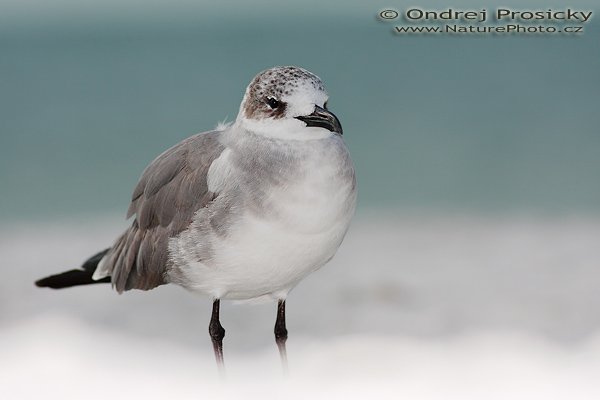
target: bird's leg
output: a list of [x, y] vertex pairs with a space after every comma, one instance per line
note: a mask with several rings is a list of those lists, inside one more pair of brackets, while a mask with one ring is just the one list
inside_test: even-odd
[[288, 333], [286, 328], [285, 317], [285, 300], [279, 300], [278, 303], [277, 316], [274, 331], [277, 346], [279, 350], [283, 371], [287, 374], [288, 370], [288, 365], [286, 347], [286, 342]]
[[220, 299], [215, 299], [213, 303], [211, 320], [209, 326], [209, 333], [212, 341], [215, 357], [220, 374], [223, 376], [224, 372], [223, 348], [223, 344], [222, 342], [225, 335], [225, 329], [220, 325], [219, 317]]

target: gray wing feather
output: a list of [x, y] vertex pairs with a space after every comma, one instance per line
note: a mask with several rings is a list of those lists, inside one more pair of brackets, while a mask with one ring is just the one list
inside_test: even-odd
[[118, 238], [102, 262], [102, 275], [110, 275], [113, 286], [119, 293], [132, 289], [148, 290], [165, 283], [165, 273], [168, 267], [168, 241], [190, 225], [195, 212], [215, 199], [217, 194], [209, 192], [207, 181], [208, 170], [213, 161], [217, 158], [225, 148], [218, 140], [219, 132], [213, 131], [192, 136], [169, 149], [156, 158], [144, 171], [133, 192], [132, 198], [126, 217], [136, 216], [131, 226]]

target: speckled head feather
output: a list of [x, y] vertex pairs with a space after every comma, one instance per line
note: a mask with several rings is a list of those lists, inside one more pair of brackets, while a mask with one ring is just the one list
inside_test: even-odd
[[315, 97], [315, 93], [322, 94], [316, 98], [324, 102], [327, 97], [323, 84], [320, 78], [305, 69], [293, 66], [274, 67], [261, 72], [252, 80], [247, 89], [242, 104], [242, 109], [244, 117], [257, 120], [267, 118], [280, 119], [286, 117], [295, 117], [294, 110], [290, 106], [290, 102], [299, 97]]

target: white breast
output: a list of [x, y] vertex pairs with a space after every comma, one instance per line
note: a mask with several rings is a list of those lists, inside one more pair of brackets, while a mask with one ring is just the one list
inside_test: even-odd
[[[213, 255], [210, 265], [188, 258], [187, 265], [178, 267], [182, 275], [176, 280], [189, 289], [202, 292], [217, 298], [248, 299], [264, 296], [283, 298], [303, 277], [324, 265], [336, 252], [347, 230], [354, 211], [356, 196], [354, 174], [351, 163], [345, 148], [340, 148], [338, 143], [328, 149], [312, 150], [303, 162], [304, 173], [297, 179], [269, 190], [263, 203], [267, 213], [256, 213], [249, 207], [226, 237], [213, 237], [211, 243]], [[237, 173], [231, 170], [230, 165], [223, 159], [214, 164], [222, 164], [223, 168], [211, 168], [208, 184], [226, 190], [223, 184], [225, 175], [230, 179]], [[242, 193], [250, 192], [250, 188], [242, 189]]]

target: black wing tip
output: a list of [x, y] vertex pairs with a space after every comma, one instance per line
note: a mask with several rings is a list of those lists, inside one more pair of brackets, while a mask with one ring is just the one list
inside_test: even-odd
[[111, 278], [107, 277], [97, 280], [93, 280], [90, 272], [83, 270], [72, 270], [63, 273], [46, 277], [35, 281], [35, 286], [40, 287], [47, 287], [53, 289], [59, 289], [76, 286], [111, 282]]
[[102, 279], [96, 280], [93, 279], [93, 274], [99, 262], [110, 249], [110, 247], [94, 255], [84, 262], [81, 269], [74, 269], [61, 273], [45, 277], [34, 282], [36, 287], [46, 287], [54, 289], [60, 289], [68, 287], [100, 283], [111, 283], [111, 277], [106, 277]]
[[53, 289], [59, 289], [63, 287], [65, 287], [63, 282], [61, 278], [63, 277], [60, 275], [54, 275], [43, 278], [36, 281], [35, 282], [35, 286], [40, 287], [40, 288], [47, 287]]
[[35, 286], [40, 287], [49, 287], [47, 280], [47, 278], [42, 278], [44, 279], [40, 279], [34, 282]]

